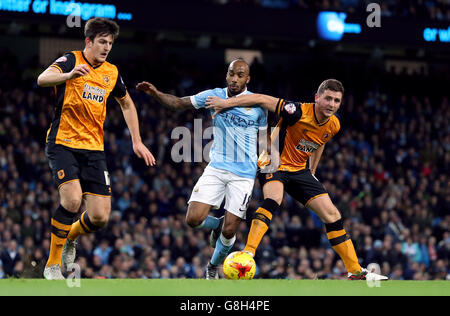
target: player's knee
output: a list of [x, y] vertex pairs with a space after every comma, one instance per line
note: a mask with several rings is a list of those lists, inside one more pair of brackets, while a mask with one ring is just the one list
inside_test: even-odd
[[78, 212], [82, 202], [82, 196], [79, 196], [75, 195], [73, 196], [61, 198], [61, 204], [64, 208], [70, 212], [74, 213]]
[[102, 228], [106, 226], [109, 220], [109, 216], [103, 214], [101, 215], [90, 215], [89, 217], [92, 224], [99, 228]]
[[188, 214], [187, 213], [185, 221], [187, 225], [192, 228], [195, 228], [202, 224], [203, 221], [195, 217]]
[[90, 212], [88, 208], [88, 215], [91, 223], [99, 229], [104, 227], [108, 224], [111, 211], [111, 206], [109, 205], [101, 205], [103, 206], [98, 205], [97, 207], [99, 208], [95, 209], [92, 209]]
[[197, 205], [199, 204], [194, 202], [189, 204], [185, 220], [187, 225], [192, 228], [195, 228], [201, 225], [206, 218], [208, 214], [209, 210], [209, 208], [204, 208], [203, 205]]
[[283, 200], [284, 192], [284, 185], [281, 183], [277, 181], [273, 181], [266, 184], [263, 188], [264, 199], [270, 199], [274, 201], [279, 205], [281, 205]]
[[223, 236], [228, 239], [232, 239], [235, 235], [236, 231], [236, 228], [234, 226], [230, 225], [224, 225], [222, 231]]
[[324, 215], [324, 222], [327, 223], [333, 223], [337, 221], [342, 218], [342, 217], [339, 211], [336, 207], [333, 206], [325, 210]]
[[275, 202], [279, 205], [281, 205], [283, 200], [283, 195], [281, 195], [276, 197], [272, 200], [277, 201]]
[[274, 194], [269, 194], [263, 198], [268, 199], [270, 199], [274, 201], [278, 204], [278, 206], [282, 204], [283, 198], [283, 194], [282, 194], [272, 193]]

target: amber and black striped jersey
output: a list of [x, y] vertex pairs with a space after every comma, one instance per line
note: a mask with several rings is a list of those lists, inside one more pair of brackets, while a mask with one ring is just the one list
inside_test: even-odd
[[115, 65], [105, 62], [95, 68], [89, 63], [81, 51], [74, 51], [66, 54], [54, 62], [51, 66], [63, 73], [67, 73], [73, 70], [74, 67], [80, 64], [86, 64], [90, 69], [90, 74], [66, 81], [65, 84], [55, 87], [55, 92], [57, 101], [54, 119], [47, 134], [47, 142], [63, 145], [71, 148], [100, 151], [104, 151], [104, 135], [103, 126], [106, 115], [106, 104], [107, 100], [110, 95], [123, 100], [127, 94], [126, 87]]
[[340, 123], [338, 118], [334, 114], [329, 120], [319, 125], [314, 111], [315, 103], [303, 103], [286, 101], [283, 99], [279, 99], [276, 109], [276, 114], [281, 115], [279, 136], [280, 164], [278, 170], [283, 171], [296, 172], [306, 168], [309, 158], [318, 148], [322, 146], [338, 133], [340, 129]]

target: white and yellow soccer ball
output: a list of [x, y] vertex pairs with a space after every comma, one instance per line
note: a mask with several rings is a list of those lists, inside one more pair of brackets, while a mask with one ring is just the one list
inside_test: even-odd
[[229, 254], [226, 258], [223, 265], [223, 270], [224, 274], [227, 279], [238, 280], [238, 279], [249, 280], [253, 279], [256, 269], [256, 264], [253, 258], [249, 253], [242, 251], [237, 251]]

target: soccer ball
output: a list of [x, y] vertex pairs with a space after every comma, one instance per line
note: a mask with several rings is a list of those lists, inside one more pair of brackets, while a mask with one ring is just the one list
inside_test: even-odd
[[252, 256], [246, 252], [241, 251], [237, 251], [228, 255], [225, 260], [223, 266], [223, 270], [224, 274], [227, 279], [238, 280], [238, 279], [249, 280], [253, 279], [256, 269], [256, 264]]

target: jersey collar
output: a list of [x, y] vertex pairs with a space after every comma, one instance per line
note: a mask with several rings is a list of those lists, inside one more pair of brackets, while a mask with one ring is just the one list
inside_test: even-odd
[[[235, 96], [232, 97], [238, 97], [243, 95], [247, 93], [248, 89], [247, 91], [247, 86], [244, 91], [241, 93]], [[228, 88], [224, 88], [225, 94], [226, 95], [226, 99], [230, 98], [228, 95]]]
[[96, 69], [102, 66], [103, 64], [103, 63], [99, 65], [94, 67], [87, 59], [84, 54], [83, 50], [81, 53], [82, 53], [83, 58], [88, 64], [90, 66], [94, 69]]
[[318, 126], [322, 126], [326, 124], [330, 121], [330, 117], [329, 119], [322, 123], [319, 123], [315, 112], [316, 104], [317, 103], [314, 103], [313, 108], [313, 112], [315, 121]]

